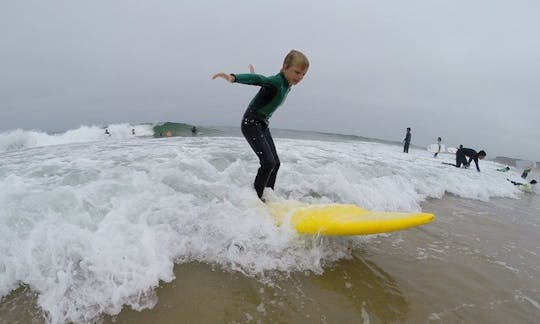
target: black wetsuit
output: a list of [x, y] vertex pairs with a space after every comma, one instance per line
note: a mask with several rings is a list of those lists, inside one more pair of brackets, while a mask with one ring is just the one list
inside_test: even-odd
[[[471, 161], [474, 160], [478, 173], [480, 170], [478, 162], [478, 154], [474, 149], [468, 148], [461, 148], [457, 150], [456, 155], [456, 164], [455, 166], [459, 168], [463, 163], [463, 165], [468, 167], [469, 166]], [[467, 162], [467, 158], [468, 156], [469, 160]]]
[[411, 135], [410, 131], [408, 131], [404, 140], [404, 152], [407, 153], [408, 153], [410, 141], [411, 141]]
[[241, 122], [241, 129], [244, 136], [259, 159], [260, 165], [254, 183], [255, 189], [259, 198], [261, 198], [265, 187], [274, 188], [277, 173], [280, 166], [280, 162], [270, 131], [268, 127], [269, 119], [277, 108], [282, 104], [291, 88], [283, 73], [268, 77], [256, 74], [241, 74], [233, 75], [237, 83], [256, 85], [262, 87], [249, 104]]

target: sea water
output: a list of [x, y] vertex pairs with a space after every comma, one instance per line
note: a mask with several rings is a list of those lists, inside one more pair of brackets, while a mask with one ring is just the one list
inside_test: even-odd
[[[378, 243], [382, 236], [327, 238], [298, 235], [288, 227], [278, 227], [253, 190], [253, 179], [258, 167], [257, 158], [243, 139], [232, 130], [230, 136], [204, 136], [155, 138], [150, 125], [137, 125], [135, 137], [131, 133], [132, 125], [110, 125], [111, 136], [105, 136], [101, 127], [85, 127], [54, 135], [37, 132], [17, 131], [0, 134], [0, 293], [5, 306], [0, 312], [7, 313], [6, 307], [23, 307], [23, 303], [9, 304], [9, 296], [22, 290], [35, 297], [34, 321], [40, 319], [55, 323], [97, 321], [106, 314], [115, 315], [127, 306], [137, 311], [154, 308], [159, 302], [156, 292], [161, 283], [175, 282], [179, 265], [207, 264], [225, 273], [232, 273], [272, 286], [276, 275], [280, 278], [304, 274], [323, 276], [341, 262], [356, 258], [367, 242]], [[452, 196], [482, 204], [501, 198], [517, 201], [529, 197], [505, 179], [519, 180], [519, 169], [503, 173], [495, 171], [502, 165], [489, 161], [480, 161], [482, 172], [443, 165], [441, 161], [452, 162], [454, 155], [442, 154], [436, 160], [428, 151], [414, 150], [405, 155], [397, 145], [333, 135], [302, 133], [302, 136], [275, 137], [281, 163], [275, 191], [267, 194], [308, 203], [353, 203], [368, 209], [387, 211], [419, 211], [428, 202]], [[418, 259], [435, 255], [445, 258], [432, 251], [445, 248], [426, 240]], [[369, 311], [363, 308], [357, 315], [369, 320]]]

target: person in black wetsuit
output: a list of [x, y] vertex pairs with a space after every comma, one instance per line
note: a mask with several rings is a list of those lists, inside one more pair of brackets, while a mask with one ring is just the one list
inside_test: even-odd
[[264, 201], [262, 197], [265, 187], [274, 188], [276, 177], [280, 165], [280, 161], [269, 128], [269, 119], [275, 111], [284, 101], [292, 86], [301, 82], [309, 67], [309, 61], [304, 54], [293, 49], [285, 57], [281, 71], [276, 75], [267, 77], [253, 73], [253, 66], [249, 65], [250, 74], [228, 74], [221, 72], [214, 75], [211, 79], [222, 78], [232, 83], [239, 83], [260, 86], [260, 90], [250, 102], [244, 114], [241, 124], [242, 133], [259, 159], [260, 165], [254, 183], [254, 187], [259, 198]]
[[409, 126], [407, 129], [406, 136], [403, 141], [404, 143], [404, 147], [403, 151], [404, 153], [408, 153], [410, 141], [411, 141], [411, 129]]
[[[509, 179], [506, 180], [510, 181], [513, 184], [517, 186], [526, 186], [527, 184], [514, 181], [513, 181]], [[534, 185], [537, 184], [537, 181], [534, 179], [529, 182], [530, 185]]]
[[[469, 167], [471, 161], [474, 160], [476, 167], [478, 172], [480, 172], [478, 161], [484, 159], [486, 155], [486, 152], [482, 150], [478, 152], [477, 153], [474, 149], [468, 148], [464, 148], [462, 147], [457, 150], [456, 155], [456, 163], [454, 166], [459, 168], [462, 165], [466, 166], [464, 167]], [[467, 162], [467, 157], [469, 158]]]

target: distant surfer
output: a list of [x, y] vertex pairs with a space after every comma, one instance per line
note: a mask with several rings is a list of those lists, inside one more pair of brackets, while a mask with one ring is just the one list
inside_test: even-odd
[[276, 151], [275, 145], [269, 129], [269, 119], [275, 111], [284, 101], [292, 86], [301, 82], [309, 69], [309, 61], [303, 53], [292, 49], [285, 57], [282, 68], [278, 74], [268, 77], [254, 73], [253, 65], [249, 66], [250, 73], [244, 74], [229, 74], [222, 72], [215, 74], [211, 79], [222, 78], [231, 83], [238, 83], [259, 86], [261, 88], [249, 104], [242, 119], [241, 126], [242, 133], [259, 159], [260, 165], [254, 183], [254, 187], [259, 198], [264, 201], [262, 197], [265, 187], [274, 188], [275, 180], [280, 165], [280, 161]]
[[134, 137], [135, 135], [135, 130], [136, 129], [132, 128], [131, 132]]
[[529, 173], [532, 169], [533, 168], [525, 168], [521, 175], [521, 178], [526, 179]]
[[411, 129], [409, 126], [406, 130], [406, 135], [403, 141], [404, 145], [403, 151], [404, 153], [408, 153], [410, 143], [411, 139]]
[[[522, 183], [510, 180], [511, 179], [506, 179], [509, 181], [513, 184], [517, 186], [522, 186], [527, 184], [523, 183]], [[537, 183], [538, 182], [534, 179], [533, 179], [528, 183], [532, 185], [533, 185]]]
[[438, 137], [437, 142], [438, 147], [438, 151], [434, 153], [434, 158], [436, 158], [440, 152], [441, 150], [441, 141], [442, 141], [441, 137]]
[[[449, 163], [443, 162], [443, 164], [451, 165], [459, 168], [463, 165], [466, 169], [470, 166], [470, 162], [474, 160], [476, 167], [478, 172], [480, 172], [478, 161], [484, 159], [486, 155], [486, 152], [482, 150], [477, 153], [474, 149], [468, 148], [463, 148], [461, 144], [456, 153], [456, 165]], [[469, 158], [467, 162], [467, 157]]]
[[105, 130], [105, 135], [111, 136], [110, 132], [109, 131], [107, 127]]
[[516, 186], [518, 186], [522, 191], [529, 192], [533, 192], [534, 188], [537, 183], [538, 182], [534, 179], [533, 179], [528, 183], [524, 183], [513, 181], [509, 179], [506, 179]]
[[192, 136], [193, 135], [197, 135], [197, 130], [196, 126], [193, 126], [191, 129]]

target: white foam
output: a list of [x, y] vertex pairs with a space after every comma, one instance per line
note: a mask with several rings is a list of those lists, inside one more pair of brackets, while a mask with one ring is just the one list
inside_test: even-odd
[[[39, 294], [38, 304], [47, 312], [51, 322], [87, 322], [103, 313], [116, 314], [126, 304], [138, 309], [153, 306], [156, 302], [153, 290], [162, 281], [173, 281], [173, 264], [194, 261], [216, 264], [227, 270], [239, 271], [249, 276], [260, 276], [270, 271], [310, 271], [321, 274], [326, 264], [351, 256], [347, 241], [360, 239], [298, 236], [288, 226], [277, 227], [251, 186], [258, 164], [256, 157], [242, 138], [177, 138], [114, 139], [84, 144], [58, 145], [3, 153], [0, 159], [0, 253], [0, 295], [5, 296], [20, 283], [26, 283]], [[370, 209], [411, 211], [420, 209], [420, 203], [428, 197], [441, 198], [446, 191], [466, 198], [486, 200], [495, 197], [517, 197], [520, 191], [504, 179], [507, 175], [494, 171], [501, 166], [491, 162], [481, 161], [482, 173], [441, 165], [441, 160], [451, 158], [450, 154], [435, 160], [429, 152], [401, 153], [397, 146], [359, 142], [331, 142], [276, 139], [282, 165], [276, 185], [276, 195], [305, 202], [332, 202], [355, 203]]]
[[149, 136], [153, 135], [152, 125], [132, 125], [123, 123], [121, 124], [112, 124], [107, 127], [111, 136], [106, 135], [103, 127], [97, 126], [80, 126], [79, 128], [56, 134], [50, 134], [40, 131], [30, 131], [19, 129], [0, 133], [0, 152], [7, 151], [46, 146], [67, 144], [74, 143], [81, 143], [115, 139], [126, 139], [134, 137], [131, 130], [135, 130], [135, 136]]

